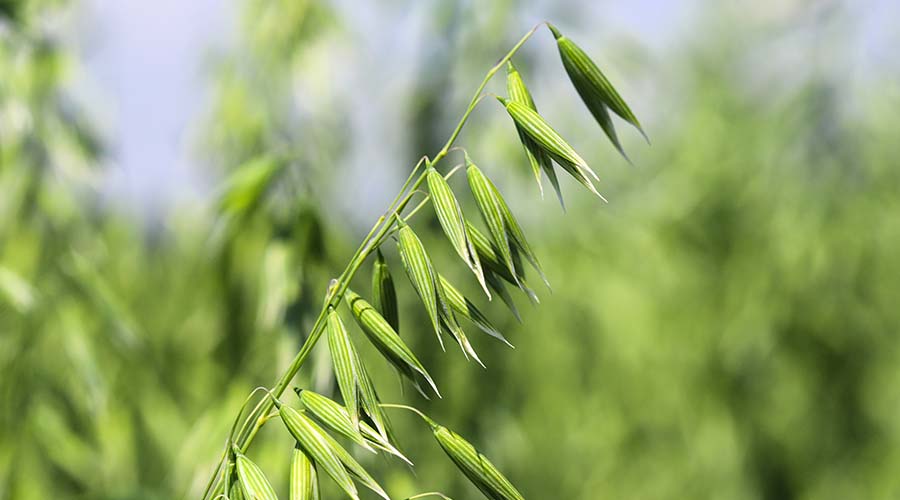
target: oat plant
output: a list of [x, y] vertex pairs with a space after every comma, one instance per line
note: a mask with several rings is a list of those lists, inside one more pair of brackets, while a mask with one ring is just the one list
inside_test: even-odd
[[[264, 472], [245, 455], [262, 426], [277, 420], [285, 430], [285, 460], [291, 462], [289, 491], [292, 499], [319, 499], [319, 481], [332, 480], [349, 498], [358, 499], [361, 486], [386, 499], [392, 498], [336, 438], [372, 452], [386, 454], [413, 465], [398, 447], [387, 412], [404, 409], [419, 414], [451, 461], [486, 497], [495, 500], [520, 500], [524, 497], [475, 446], [412, 406], [382, 402], [349, 330], [354, 323], [379, 352], [422, 397], [440, 396], [439, 385], [401, 336], [394, 280], [397, 273], [389, 268], [382, 254], [396, 247], [406, 275], [424, 307], [428, 319], [427, 324], [402, 326], [406, 335], [418, 335], [432, 329], [442, 350], [445, 336], [458, 345], [466, 357], [484, 366], [462, 327], [466, 323], [506, 344], [510, 343], [480, 310], [435, 268], [426, 248], [410, 224], [412, 217], [429, 203], [453, 250], [465, 264], [488, 299], [498, 297], [517, 315], [510, 290], [519, 290], [535, 303], [538, 296], [526, 279], [525, 262], [547, 283], [541, 264], [501, 192], [456, 140], [475, 108], [487, 97], [495, 97], [511, 118], [543, 197], [542, 176], [546, 176], [562, 204], [556, 166], [603, 200], [594, 184], [599, 176], [539, 112], [512, 58], [541, 26], [547, 26], [557, 42], [562, 64], [577, 92], [615, 148], [625, 157], [612, 121], [610, 110], [647, 136], [628, 105], [586, 53], [553, 26], [544, 22], [531, 29], [488, 71], [443, 147], [431, 157], [424, 156], [413, 168], [399, 192], [363, 240], [340, 275], [330, 283], [322, 308], [308, 336], [286, 371], [272, 387], [255, 389], [238, 415], [202, 498], [229, 498], [272, 499], [277, 497]], [[295, 398], [287, 396], [294, 376], [305, 365], [314, 346], [325, 335], [341, 401], [294, 386]], [[447, 179], [464, 169], [484, 230], [478, 230], [470, 214], [465, 214]], [[350, 290], [351, 281], [372, 260], [372, 290]], [[507, 79], [506, 96], [485, 93], [486, 85], [505, 67]], [[444, 169], [447, 156], [459, 153], [464, 161], [454, 168]], [[412, 496], [448, 498], [438, 491]], [[352, 324], [343, 320], [349, 314]]]

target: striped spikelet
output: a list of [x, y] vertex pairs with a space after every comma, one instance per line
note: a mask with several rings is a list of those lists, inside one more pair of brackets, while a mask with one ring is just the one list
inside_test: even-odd
[[426, 175], [433, 206], [438, 219], [446, 235], [459, 255], [474, 274], [487, 295], [490, 299], [490, 293], [486, 285], [480, 261], [476, 252], [465, 230], [465, 220], [460, 205], [446, 180], [433, 167], [429, 167]]
[[348, 290], [345, 296], [345, 301], [349, 304], [355, 320], [372, 343], [387, 360], [402, 374], [411, 380], [421, 391], [420, 380], [424, 379], [436, 394], [441, 396], [432, 378], [412, 351], [393, 329], [386, 319], [382, 316], [366, 301], [352, 290]]
[[400, 255], [406, 271], [415, 290], [422, 301], [437, 336], [442, 349], [444, 349], [443, 340], [441, 336], [441, 326], [438, 308], [438, 301], [435, 272], [423, 245], [418, 237], [408, 225], [401, 220], [399, 224], [398, 239]]
[[572, 82], [582, 99], [616, 147], [624, 154], [606, 110], [608, 108], [635, 127], [644, 137], [649, 142], [647, 135], [636, 117], [624, 100], [598, 67], [581, 48], [565, 36], [552, 24], [547, 25], [555, 37], [562, 62]]
[[237, 475], [242, 489], [248, 499], [259, 500], [277, 500], [277, 496], [274, 489], [258, 466], [244, 455], [237, 446], [233, 446], [233, 450]]
[[290, 479], [290, 500], [319, 500], [319, 492], [318, 481], [315, 464], [308, 457], [299, 444], [296, 444], [292, 452]]
[[[523, 131], [517, 123], [517, 131], [539, 187], [541, 196], [543, 197], [543, 187], [541, 181], [541, 170], [545, 173], [554, 189], [561, 205], [565, 208], [558, 181], [550, 156]], [[536, 105], [520, 74], [511, 61], [507, 64], [507, 91], [510, 99], [523, 104], [537, 113]]]
[[451, 430], [439, 424], [423, 413], [413, 408], [400, 406], [416, 413], [429, 425], [437, 442], [455, 465], [485, 496], [492, 500], [524, 500], [523, 496], [497, 468], [469, 442]]
[[537, 113], [524, 104], [498, 96], [498, 100], [505, 108], [515, 123], [565, 170], [579, 182], [600, 198], [606, 200], [596, 189], [591, 179], [599, 179], [583, 158]]
[[373, 306], [387, 321], [394, 331], [399, 334], [399, 317], [396, 292], [392, 275], [382, 252], [378, 249], [376, 252], [376, 258], [373, 266], [372, 289]]
[[349, 474], [340, 460], [335, 454], [330, 443], [324, 438], [323, 433], [313, 421], [300, 412], [286, 405], [280, 405], [279, 415], [285, 426], [296, 441], [301, 450], [319, 467], [334, 480], [349, 497], [355, 500], [359, 500], [358, 491]]

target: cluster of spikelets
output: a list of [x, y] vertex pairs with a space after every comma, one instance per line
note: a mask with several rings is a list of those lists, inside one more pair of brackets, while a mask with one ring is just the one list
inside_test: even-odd
[[[279, 419], [296, 442], [292, 457], [290, 495], [295, 500], [319, 499], [319, 481], [324, 472], [351, 498], [359, 499], [357, 483], [390, 500], [389, 495], [332, 435], [340, 436], [369, 452], [385, 452], [411, 465], [411, 461], [398, 449], [384, 408], [403, 408], [418, 413], [430, 427], [437, 442], [463, 474], [491, 500], [523, 500], [522, 495], [472, 444], [411, 406], [383, 404], [336, 306], [326, 301], [325, 332], [343, 405], [318, 393], [294, 388], [301, 404], [298, 410], [269, 395], [278, 413], [264, 417]], [[495, 185], [465, 153], [465, 168], [470, 189], [488, 233], [484, 235], [467, 220], [446, 178], [426, 161], [424, 179], [435, 214], [452, 247], [474, 275], [487, 297], [497, 294], [517, 314], [507, 286], [518, 288], [534, 302], [538, 299], [524, 278], [523, 257], [547, 283], [539, 262], [521, 228]], [[482, 363], [459, 323], [460, 316], [503, 343], [509, 343], [476, 306], [435, 269], [424, 246], [411, 227], [397, 214], [394, 234], [405, 271], [422, 303], [442, 349], [445, 333], [454, 339], [467, 357]], [[386, 360], [424, 396], [440, 394], [435, 380], [400, 336], [399, 317], [393, 277], [379, 248], [375, 248], [371, 303], [348, 288], [341, 299], [366, 337]], [[549, 179], [562, 203], [554, 162], [601, 199], [591, 179], [598, 178], [584, 160], [538, 113], [532, 98], [516, 68], [507, 61], [508, 98], [497, 97], [512, 118], [539, 186], [543, 172]], [[575, 88], [614, 146], [625, 156], [610, 117], [610, 110], [644, 132], [630, 109], [586, 53], [548, 23], [557, 42], [562, 62]], [[276, 499], [275, 491], [261, 470], [229, 439], [220, 498]]]

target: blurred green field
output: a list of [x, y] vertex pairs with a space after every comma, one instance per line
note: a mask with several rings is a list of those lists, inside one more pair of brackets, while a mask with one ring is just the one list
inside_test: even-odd
[[[741, 12], [722, 11], [693, 21], [703, 40], [687, 37], [675, 56], [657, 60], [631, 45], [601, 47], [583, 31], [578, 41], [608, 64], [615, 81], [649, 130], [651, 147], [623, 123], [618, 128], [635, 166], [620, 159], [570, 89], [547, 36], [520, 63], [539, 105], [601, 173], [605, 205], [568, 179], [562, 181], [568, 209], [564, 214], [551, 194], [541, 201], [509, 120], [498, 107], [483, 107], [461, 141], [511, 202], [554, 287], [540, 290], [539, 307], [520, 300], [521, 324], [499, 304], [481, 305], [517, 348], [512, 350], [473, 330], [471, 337], [488, 370], [466, 362], [457, 350], [441, 352], [390, 243], [387, 253], [400, 289], [403, 336], [435, 377], [444, 398], [427, 402], [408, 389], [402, 394], [392, 371], [366, 343], [363, 350], [384, 399], [411, 402], [472, 441], [530, 498], [890, 499], [900, 497], [900, 294], [900, 145], [897, 83], [876, 79], [861, 84], [814, 62], [783, 79], [755, 57], [790, 20], [740, 24]], [[67, 47], [41, 34], [40, 19], [60, 2], [0, 2], [0, 500], [198, 498], [240, 405], [253, 386], [271, 385], [294, 355], [316, 316], [329, 279], [341, 271], [364, 232], [353, 220], [373, 221], [379, 215], [353, 213], [354, 188], [377, 179], [384, 207], [417, 157], [440, 146], [484, 71], [530, 24], [516, 16], [517, 3], [505, 3], [482, 18], [466, 9], [448, 20], [437, 10], [434, 25], [463, 30], [457, 46], [438, 49], [403, 109], [405, 123], [384, 123], [384, 127], [414, 129], [407, 152], [391, 166], [372, 165], [371, 178], [348, 180], [340, 169], [354, 147], [341, 136], [352, 106], [323, 106], [314, 93], [302, 113], [287, 104], [298, 74], [333, 93], [321, 66], [331, 42], [348, 39], [340, 14], [323, 3], [244, 0], [238, 39], [241, 50], [216, 62], [213, 105], [201, 128], [200, 148], [222, 181], [212, 200], [174, 207], [150, 222], [102, 201], [95, 184], [105, 157], [104, 141], [62, 91], [74, 62]], [[458, 500], [480, 495], [450, 463], [419, 420], [399, 412], [393, 422], [416, 473], [394, 460], [359, 457], [395, 498], [438, 489]], [[284, 430], [270, 424], [249, 453], [286, 496], [290, 442]], [[477, 298], [477, 284], [455, 258], [428, 209], [414, 223], [441, 270]], [[326, 349], [315, 350], [315, 368], [301, 371], [296, 385], [336, 394]], [[368, 291], [369, 271], [358, 276], [355, 288]], [[325, 498], [340, 498], [333, 484], [325, 485]]]

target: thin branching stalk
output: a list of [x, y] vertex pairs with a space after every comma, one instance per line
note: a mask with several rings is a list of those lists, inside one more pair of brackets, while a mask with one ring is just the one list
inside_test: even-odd
[[[523, 500], [522, 495], [472, 444], [411, 406], [382, 404], [336, 310], [349, 290], [349, 285], [365, 261], [396, 233], [401, 261], [428, 314], [442, 348], [445, 332], [455, 338], [466, 357], [484, 366], [457, 320], [457, 313], [475, 323], [482, 331], [509, 344], [473, 305], [436, 271], [425, 247], [406, 222], [430, 202], [449, 242], [478, 280], [489, 300], [494, 290], [516, 315], [516, 307], [500, 279], [520, 289], [536, 303], [537, 297], [525, 281], [521, 263], [526, 260], [549, 288], [549, 283], [516, 218], [492, 181], [475, 165], [465, 149], [454, 144], [476, 107], [489, 95], [496, 98], [512, 118], [540, 186], [542, 169], [560, 194], [551, 159], [595, 195], [605, 200], [592, 183], [599, 178], [586, 162], [540, 114], [511, 59], [543, 24], [554, 34], [569, 78], [616, 147], [624, 154], [608, 116], [607, 107], [644, 133], [629, 107], [597, 67], [579, 47], [546, 22], [534, 26], [487, 72], [443, 147], [430, 159], [425, 155], [414, 166], [399, 191], [354, 252], [342, 273], [330, 283], [322, 308], [300, 350], [280, 378], [239, 425], [238, 421], [257, 391], [252, 392], [236, 417], [224, 451], [202, 497], [228, 495], [234, 467], [242, 486], [267, 498], [275, 495], [260, 469], [244, 455], [263, 425], [277, 415], [296, 439], [295, 458], [305, 456], [318, 464], [353, 499], [359, 498], [351, 473], [359, 483], [387, 499], [385, 491], [332, 437], [304, 414], [278, 401], [325, 332], [346, 412], [336, 403], [317, 402], [332, 425], [365, 446], [368, 438], [373, 445], [396, 452], [382, 408], [401, 408], [416, 412], [429, 423], [438, 442], [457, 467], [490, 499]], [[387, 320], [358, 294], [350, 291], [348, 301], [355, 318], [379, 351], [421, 392], [423, 380], [440, 396], [434, 381]], [[470, 224], [447, 180], [463, 167], [493, 243]], [[508, 98], [483, 91], [489, 82], [506, 65]], [[435, 168], [450, 151], [462, 151], [465, 161], [441, 176]], [[378, 303], [390, 303], [396, 312], [396, 297], [392, 284], [377, 288]], [[308, 491], [310, 474], [300, 473], [296, 491]], [[404, 211], [419, 193], [425, 196], [404, 216]], [[368, 417], [374, 427], [361, 427], [360, 413]], [[514, 261], [513, 251], [524, 259]]]
[[[275, 405], [275, 398], [279, 398], [286, 390], [296, 374], [304, 364], [324, 331], [325, 321], [328, 310], [337, 306], [342, 299], [352, 279], [368, 257], [389, 234], [397, 223], [400, 215], [412, 199], [413, 195], [425, 180], [425, 173], [418, 173], [423, 165], [434, 166], [448, 154], [472, 113], [484, 96], [483, 90], [500, 69], [510, 60], [543, 23], [542, 21], [531, 29], [489, 70], [475, 92], [464, 113], [445, 144], [430, 161], [425, 156], [415, 165], [407, 179], [385, 213], [376, 222], [352, 256], [349, 263], [336, 281], [336, 286], [331, 288], [324, 304], [300, 350], [271, 390], [272, 397], [265, 397], [246, 418], [237, 436], [232, 436], [234, 445], [243, 452], [247, 450]], [[220, 493], [224, 483], [221, 479], [222, 466], [227, 456], [226, 452], [217, 465], [203, 495], [205, 499]], [[430, 199], [426, 197], [413, 212], [420, 208]], [[456, 171], [455, 168], [447, 177]]]

